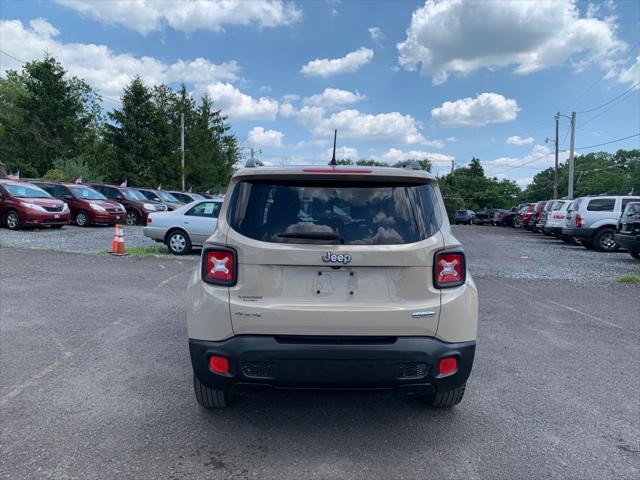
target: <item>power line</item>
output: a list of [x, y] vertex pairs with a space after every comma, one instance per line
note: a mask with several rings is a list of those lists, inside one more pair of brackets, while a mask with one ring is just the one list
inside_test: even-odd
[[27, 63], [27, 62], [16, 57], [3, 50], [0, 49], [0, 53], [2, 53], [11, 58], [23, 64]]
[[596, 114], [582, 123], [582, 127], [588, 124], [595, 119], [603, 115], [619, 104], [623, 102], [625, 99], [626, 95], [622, 97], [617, 101], [604, 110]]
[[575, 150], [579, 150], [598, 147], [601, 146], [619, 142], [628, 139], [640, 136], [640, 132], [636, 134], [632, 135], [607, 142], [602, 143], [588, 146], [579, 147], [575, 148]]
[[[573, 101], [563, 108], [563, 110], [566, 110], [575, 104], [587, 94], [592, 88], [606, 77], [610, 72], [606, 70], [603, 75], [594, 82]], [[640, 46], [640, 41], [628, 51], [629, 55], [633, 51]], [[586, 113], [584, 112], [576, 112], [579, 113]]]
[[638, 81], [622, 93], [614, 98], [596, 107], [587, 110], [575, 112], [580, 114], [592, 112], [610, 104], [625, 95], [632, 90], [637, 86], [640, 85], [640, 81]]

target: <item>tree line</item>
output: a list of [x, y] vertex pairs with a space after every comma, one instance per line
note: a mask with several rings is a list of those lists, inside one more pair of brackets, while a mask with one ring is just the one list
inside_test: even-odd
[[[49, 56], [25, 64], [20, 72], [10, 70], [0, 81], [0, 168], [9, 172], [20, 171], [23, 177], [41, 177], [70, 181], [82, 176], [85, 181], [127, 182], [131, 185], [180, 189], [181, 156], [180, 147], [181, 118], [184, 114], [186, 185], [196, 190], [223, 191], [241, 156], [240, 147], [227, 119], [207, 95], [195, 100], [182, 85], [177, 91], [166, 85], [147, 86], [141, 77], [134, 78], [122, 91], [120, 107], [104, 113], [100, 95], [82, 79], [70, 76], [55, 58]], [[554, 168], [549, 168], [538, 173], [526, 189], [521, 190], [514, 181], [486, 176], [480, 160], [474, 157], [468, 165], [438, 179], [449, 215], [458, 209], [510, 208], [519, 203], [550, 199], [553, 194]], [[640, 190], [640, 149], [627, 151], [620, 150], [614, 154], [600, 152], [575, 156], [575, 195], [622, 194]], [[559, 169], [559, 197], [567, 195], [568, 166], [563, 163]], [[386, 166], [383, 162], [367, 159], [356, 160], [342, 159], [337, 163], [349, 165]], [[432, 171], [429, 159], [415, 159], [423, 170]]]
[[105, 113], [101, 109], [102, 97], [82, 79], [70, 77], [56, 58], [49, 57], [25, 64], [21, 72], [8, 71], [0, 83], [0, 158], [8, 172], [20, 171], [22, 177], [39, 177], [70, 181], [80, 176], [86, 181], [127, 182], [131, 185], [155, 187], [159, 184], [168, 189], [179, 189], [181, 181], [181, 155], [180, 146], [181, 118], [184, 114], [185, 142], [185, 169], [186, 185], [196, 190], [224, 190], [236, 164], [241, 157], [239, 144], [226, 118], [207, 95], [195, 101], [183, 85], [177, 91], [166, 85], [147, 86], [141, 77], [134, 78], [123, 90], [120, 107]]

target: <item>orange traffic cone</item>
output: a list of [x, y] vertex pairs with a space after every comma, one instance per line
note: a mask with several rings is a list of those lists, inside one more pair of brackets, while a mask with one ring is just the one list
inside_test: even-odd
[[110, 253], [111, 255], [122, 256], [129, 255], [125, 251], [124, 237], [123, 232], [122, 226], [116, 223], [115, 227], [114, 238], [112, 244], [112, 250]]

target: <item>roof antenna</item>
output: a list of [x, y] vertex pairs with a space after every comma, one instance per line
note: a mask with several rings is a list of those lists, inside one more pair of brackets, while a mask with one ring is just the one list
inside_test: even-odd
[[331, 166], [337, 166], [337, 163], [335, 155], [336, 153], [336, 142], [337, 134], [337, 130], [338, 129], [334, 130], [334, 136], [333, 153], [332, 158], [329, 164]]

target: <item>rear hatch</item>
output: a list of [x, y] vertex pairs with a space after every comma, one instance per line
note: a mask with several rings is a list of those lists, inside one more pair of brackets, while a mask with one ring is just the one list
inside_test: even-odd
[[241, 180], [234, 186], [226, 220], [230, 223], [226, 243], [237, 251], [238, 283], [230, 289], [230, 312], [235, 334], [304, 335], [364, 335], [368, 336], [435, 335], [440, 311], [440, 291], [433, 287], [432, 270], [434, 253], [443, 247], [443, 238], [439, 230], [442, 219], [436, 186], [426, 177], [393, 177], [323, 174], [283, 178], [266, 176]]

